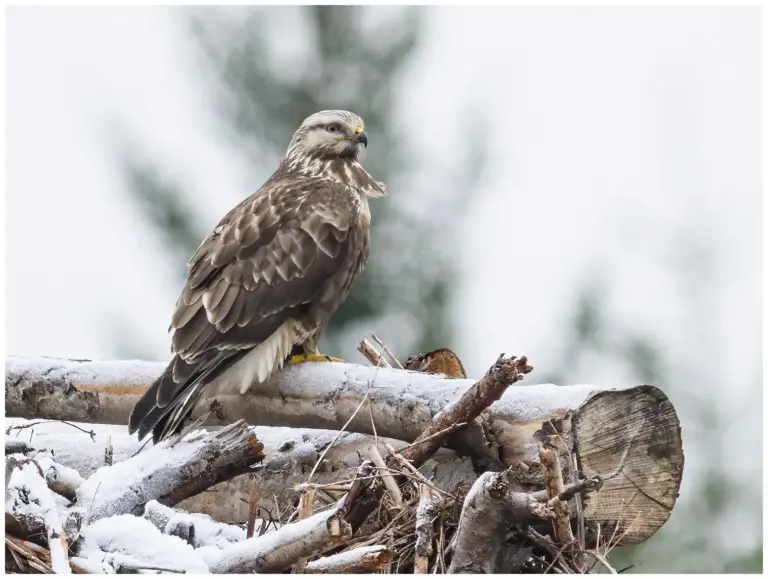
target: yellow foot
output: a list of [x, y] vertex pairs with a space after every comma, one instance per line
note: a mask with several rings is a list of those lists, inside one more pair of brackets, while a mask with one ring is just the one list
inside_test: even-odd
[[294, 365], [306, 362], [343, 362], [343, 360], [322, 354], [318, 353], [319, 354], [310, 354], [294, 355], [289, 358], [287, 364]]

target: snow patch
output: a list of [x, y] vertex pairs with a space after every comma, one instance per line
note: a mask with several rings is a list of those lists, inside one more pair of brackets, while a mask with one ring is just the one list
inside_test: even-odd
[[6, 494], [6, 512], [19, 513], [37, 517], [44, 518], [52, 511], [57, 512], [57, 506], [53, 494], [48, 487], [33, 462], [14, 469], [10, 479]]
[[21, 514], [42, 518], [48, 533], [52, 571], [57, 574], [70, 574], [71, 572], [67, 559], [67, 554], [61, 541], [58, 537], [53, 536], [54, 532], [60, 535], [62, 531], [59, 505], [57, 504], [56, 495], [48, 487], [37, 466], [33, 463], [29, 463], [16, 468], [12, 473], [6, 495], [6, 512]]
[[159, 567], [182, 570], [188, 573], [209, 573], [208, 566], [203, 558], [193, 547], [178, 537], [165, 535], [149, 521], [143, 518], [125, 514], [101, 519], [81, 529], [81, 535], [84, 540], [79, 556], [98, 563], [106, 563], [114, 568], [122, 566], [141, 567]]
[[82, 361], [43, 357], [31, 357], [9, 356], [6, 359], [6, 375], [11, 374], [24, 375], [27, 379], [41, 381], [62, 379], [80, 384], [112, 384], [146, 386], [150, 384], [164, 371], [166, 364], [162, 363], [133, 360], [109, 361]]
[[[153, 500], [145, 505], [145, 514], [148, 509], [160, 515], [168, 521], [162, 530], [166, 533], [180, 524], [194, 525], [194, 547], [213, 546], [219, 548], [224, 548], [235, 542], [246, 540], [246, 529], [230, 524], [220, 523], [208, 515], [204, 514], [179, 511]], [[255, 526], [259, 527], [260, 521], [257, 521]]]

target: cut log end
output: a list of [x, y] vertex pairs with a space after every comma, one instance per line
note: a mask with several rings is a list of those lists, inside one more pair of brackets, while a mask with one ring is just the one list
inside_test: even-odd
[[644, 385], [627, 390], [599, 392], [591, 396], [575, 413], [573, 419], [574, 439], [581, 477], [586, 478], [599, 474], [603, 481], [602, 489], [588, 498], [585, 507], [585, 517], [591, 526], [601, 525], [601, 534], [615, 535], [621, 545], [638, 544], [654, 534], [668, 519], [678, 497], [682, 476], [684, 461], [680, 423], [674, 408], [666, 395], [656, 387]]

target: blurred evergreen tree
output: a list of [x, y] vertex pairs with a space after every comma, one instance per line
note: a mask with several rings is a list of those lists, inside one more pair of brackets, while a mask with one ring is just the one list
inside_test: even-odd
[[[276, 167], [294, 130], [307, 115], [322, 109], [349, 109], [363, 116], [372, 146], [364, 161], [367, 170], [394, 194], [372, 203], [372, 255], [365, 273], [354, 284], [351, 294], [331, 320], [320, 348], [345, 358], [356, 356], [356, 340], [381, 329], [375, 324], [389, 318], [383, 338], [404, 357], [418, 350], [449, 346], [452, 329], [449, 308], [452, 280], [456, 278], [450, 232], [484, 164], [482, 118], [473, 118], [466, 135], [470, 155], [453, 170], [432, 171], [442, 175], [421, 198], [440, 192], [439, 200], [429, 203], [428, 211], [415, 211], [403, 198], [409, 178], [430, 163], [408, 148], [408, 133], [397, 123], [397, 80], [414, 56], [422, 28], [421, 9], [349, 6], [296, 6], [280, 7], [195, 8], [183, 10], [186, 26], [196, 41], [205, 85], [221, 88], [216, 105], [226, 136], [258, 175], [254, 191]], [[157, 161], [123, 153], [121, 163], [126, 182], [146, 218], [162, 237], [183, 284], [186, 262], [210, 229], [197, 222], [182, 183], [175, 183], [159, 170]]]

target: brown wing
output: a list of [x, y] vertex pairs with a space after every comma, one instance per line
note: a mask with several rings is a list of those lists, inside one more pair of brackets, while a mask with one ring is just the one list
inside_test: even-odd
[[350, 250], [350, 229], [359, 226], [359, 200], [354, 192], [320, 179], [306, 179], [298, 183], [285, 181], [273, 183], [232, 210], [201, 245], [190, 261], [188, 280], [177, 303], [171, 325], [173, 329], [172, 349], [176, 356], [172, 373], [175, 386], [168, 381], [159, 388], [157, 399], [159, 406], [166, 406], [180, 391], [182, 386], [202, 370], [208, 371], [222, 359], [256, 346], [271, 335], [288, 318], [301, 320], [309, 305], [323, 289], [328, 279], [344, 267]]

